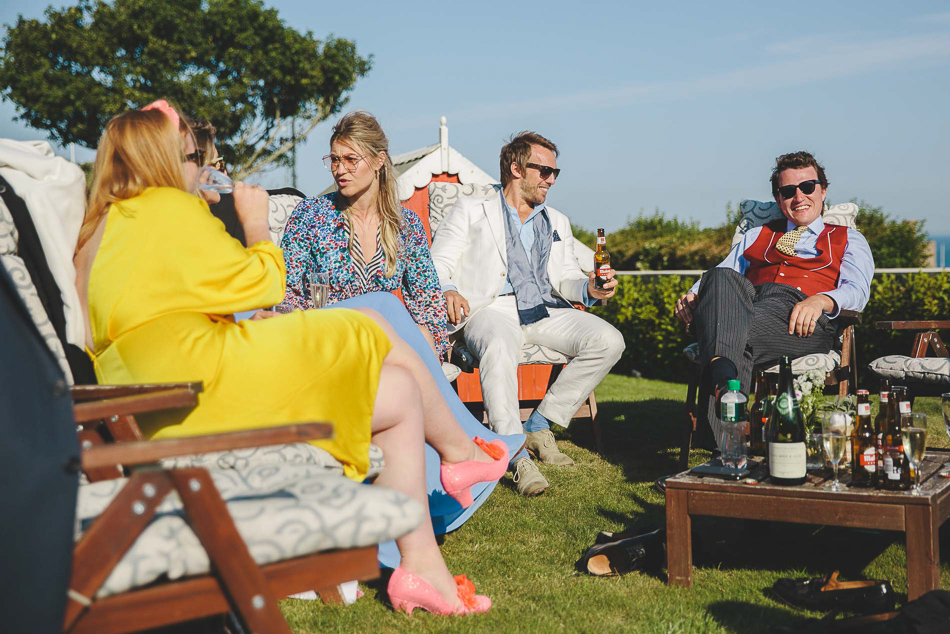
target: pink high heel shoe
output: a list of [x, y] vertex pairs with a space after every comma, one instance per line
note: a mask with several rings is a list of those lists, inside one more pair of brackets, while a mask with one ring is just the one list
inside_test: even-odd
[[395, 611], [406, 611], [410, 616], [415, 608], [420, 608], [437, 615], [460, 615], [487, 612], [491, 606], [491, 601], [487, 596], [475, 594], [475, 585], [464, 575], [458, 575], [454, 577], [457, 587], [457, 596], [462, 604], [456, 609], [448, 602], [427, 582], [420, 577], [405, 571], [401, 566], [394, 570], [389, 582], [387, 591]]
[[444, 490], [464, 508], [471, 506], [474, 502], [471, 492], [471, 488], [475, 483], [497, 480], [503, 476], [508, 467], [508, 448], [499, 438], [487, 444], [483, 439], [476, 437], [474, 441], [485, 453], [495, 460], [491, 464], [472, 460], [449, 465], [441, 465], [440, 479]]

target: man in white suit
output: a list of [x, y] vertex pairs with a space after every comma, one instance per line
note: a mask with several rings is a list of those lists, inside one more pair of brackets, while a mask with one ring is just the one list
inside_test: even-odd
[[[584, 274], [574, 254], [571, 226], [567, 217], [545, 204], [547, 193], [559, 174], [556, 145], [534, 132], [521, 132], [500, 150], [501, 191], [483, 199], [461, 198], [441, 223], [432, 243], [432, 255], [447, 302], [450, 334], [461, 333], [468, 348], [479, 357], [480, 382], [490, 426], [499, 434], [527, 433], [527, 448], [546, 464], [573, 465], [573, 461], [558, 449], [549, 426], [552, 421], [566, 428], [575, 412], [620, 357], [624, 347], [622, 335], [608, 323], [590, 313], [574, 309], [572, 302], [588, 304], [614, 296], [616, 283], [612, 269], [600, 288], [594, 273]], [[521, 429], [517, 388], [517, 366], [523, 344], [541, 344], [573, 357]], [[537, 496], [550, 485], [523, 451], [511, 461], [519, 493]]]

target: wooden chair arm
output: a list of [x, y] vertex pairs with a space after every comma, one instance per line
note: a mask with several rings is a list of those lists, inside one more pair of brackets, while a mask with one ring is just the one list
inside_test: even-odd
[[950, 321], [944, 320], [920, 320], [916, 321], [876, 321], [874, 326], [878, 329], [905, 330], [903, 329], [918, 330], [945, 329], [950, 329]]
[[181, 390], [190, 391], [196, 394], [203, 392], [203, 383], [197, 382], [150, 384], [112, 385], [76, 385], [71, 388], [71, 395], [74, 402], [144, 394], [170, 390]]
[[303, 442], [331, 438], [333, 434], [333, 426], [328, 423], [299, 423], [297, 424], [191, 437], [132, 442], [120, 442], [85, 448], [82, 453], [82, 470], [101, 469], [119, 465], [132, 466], [153, 463], [163, 459], [179, 456], [273, 445]]
[[[82, 401], [74, 404], [73, 409], [75, 422], [80, 423], [118, 416], [124, 416], [171, 409], [197, 406], [198, 395], [202, 390], [200, 384], [193, 384], [189, 386], [169, 388], [138, 393], [116, 388], [110, 397], [97, 397], [97, 400]], [[109, 394], [108, 386], [95, 386], [108, 388], [98, 394]], [[113, 386], [117, 388], [124, 388], [127, 386]], [[197, 385], [199, 389], [194, 389], [193, 385]]]
[[862, 323], [862, 314], [857, 311], [841, 309], [835, 320], [835, 322], [844, 327], [852, 326], [859, 323]]

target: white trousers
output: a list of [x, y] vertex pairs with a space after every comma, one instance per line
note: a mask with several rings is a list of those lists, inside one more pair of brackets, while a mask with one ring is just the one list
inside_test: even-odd
[[522, 345], [539, 344], [573, 357], [550, 388], [538, 408], [539, 413], [549, 420], [565, 427], [569, 425], [571, 418], [620, 357], [625, 346], [621, 333], [604, 320], [589, 313], [569, 308], [549, 308], [549, 317], [526, 326], [520, 325], [514, 296], [503, 296], [476, 312], [464, 326], [463, 335], [467, 346], [479, 359], [480, 384], [490, 427], [498, 434], [523, 433], [519, 410], [517, 371]]

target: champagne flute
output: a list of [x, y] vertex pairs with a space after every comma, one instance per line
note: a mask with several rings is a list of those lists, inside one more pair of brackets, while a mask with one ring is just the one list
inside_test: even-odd
[[[942, 411], [945, 423], [945, 427], [949, 438], [950, 436], [950, 392], [941, 394], [941, 401]], [[943, 465], [944, 468], [950, 469], [950, 462], [948, 462]]]
[[841, 412], [831, 412], [826, 416], [822, 416], [821, 420], [822, 426], [822, 440], [826, 456], [832, 464], [834, 471], [834, 482], [828, 487], [832, 491], [840, 491], [845, 489], [840, 484], [838, 478], [838, 466], [845, 452], [847, 417]]
[[[920, 465], [925, 454], [927, 429], [925, 424], [921, 427], [908, 427], [901, 429], [904, 453], [911, 465], [912, 471], [914, 475], [914, 484], [911, 490], [911, 494], [917, 496], [921, 495], [920, 488]], [[914, 414], [914, 416], [921, 416], [926, 421], [925, 415]]]
[[324, 272], [311, 272], [309, 278], [309, 287], [311, 302], [314, 308], [321, 308], [325, 306], [327, 302], [329, 289], [329, 280], [328, 273]]
[[207, 164], [199, 171], [197, 183], [197, 189], [205, 191], [213, 191], [222, 194], [227, 194], [233, 191], [234, 184], [232, 179], [226, 175]]

